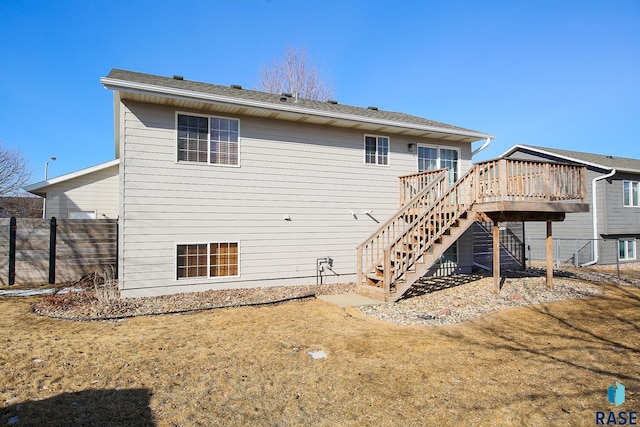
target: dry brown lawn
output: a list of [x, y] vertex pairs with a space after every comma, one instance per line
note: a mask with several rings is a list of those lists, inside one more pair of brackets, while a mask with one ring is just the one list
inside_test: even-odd
[[[71, 322], [40, 317], [30, 312], [33, 299], [0, 298], [0, 359], [1, 363], [0, 396], [3, 402], [3, 425], [17, 420], [16, 425], [263, 425], [268, 426], [313, 425], [326, 426], [373, 425], [377, 426], [468, 425], [595, 425], [595, 412], [615, 409], [607, 402], [606, 389], [616, 380], [626, 385], [626, 402], [615, 410], [640, 410], [640, 288], [605, 285], [603, 296], [500, 311], [470, 322], [443, 327], [406, 327], [375, 321], [316, 299], [273, 306], [221, 309], [185, 315], [165, 315], [104, 322]], [[308, 351], [325, 350], [327, 359], [311, 359]]]

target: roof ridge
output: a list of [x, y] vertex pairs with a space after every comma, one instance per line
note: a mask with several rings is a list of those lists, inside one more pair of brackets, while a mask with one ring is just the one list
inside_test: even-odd
[[495, 137], [488, 134], [409, 114], [379, 109], [313, 100], [305, 98], [298, 98], [293, 101], [281, 94], [274, 94], [252, 89], [236, 88], [232, 85], [226, 86], [215, 84], [150, 74], [114, 68], [105, 78], [109, 79], [185, 91], [232, 98], [248, 101], [267, 103], [277, 108], [284, 105], [297, 106], [301, 109], [307, 109], [327, 114], [329, 113], [350, 115], [377, 120], [395, 121], [401, 123], [426, 126], [482, 139]]
[[592, 153], [581, 151], [563, 149], [552, 147], [548, 147], [529, 145], [524, 145], [522, 146], [543, 150], [547, 150], [552, 152], [554, 151], [559, 152], [579, 154], [586, 155], [594, 156], [598, 156], [610, 159], [623, 159], [627, 160], [640, 161], [640, 160], [635, 158], [618, 156], [612, 155], [608, 155], [597, 153]]
[[509, 151], [516, 149], [518, 147], [544, 152], [557, 156], [568, 158], [587, 164], [603, 167], [606, 169], [616, 168], [614, 169], [636, 172], [640, 171], [640, 159], [616, 156], [562, 149], [553, 147], [546, 147], [522, 144], [518, 144], [510, 149]]

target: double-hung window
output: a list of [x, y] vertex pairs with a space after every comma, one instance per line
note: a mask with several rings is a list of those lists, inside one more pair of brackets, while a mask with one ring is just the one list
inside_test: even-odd
[[640, 207], [640, 182], [632, 181], [623, 181], [623, 205], [626, 207]]
[[365, 164], [389, 165], [389, 137], [377, 136], [365, 135]]
[[192, 162], [234, 166], [239, 164], [239, 120], [227, 118], [177, 114], [177, 161], [182, 162]]
[[624, 260], [627, 261], [636, 259], [636, 238], [626, 238], [624, 239], [619, 239], [619, 256], [620, 260]]
[[217, 243], [177, 244], [176, 261], [176, 275], [177, 279], [239, 276], [238, 242], [227, 242], [221, 243]]

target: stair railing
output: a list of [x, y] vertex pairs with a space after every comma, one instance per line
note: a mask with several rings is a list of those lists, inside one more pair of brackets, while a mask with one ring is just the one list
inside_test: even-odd
[[391, 284], [401, 277], [454, 223], [472, 206], [475, 200], [475, 194], [473, 183], [475, 176], [475, 167], [470, 170], [451, 187], [434, 203], [430, 209], [424, 212], [401, 234], [384, 248], [384, 268], [383, 291], [388, 294], [391, 290]]
[[409, 215], [417, 215], [422, 212], [427, 210], [442, 194], [448, 186], [447, 176], [447, 168], [435, 171], [427, 175], [431, 181], [426, 185], [391, 218], [382, 225], [361, 244], [357, 248], [357, 282], [359, 285], [363, 284], [365, 276], [368, 272], [374, 270], [376, 266], [382, 263], [382, 258], [385, 247], [408, 228], [410, 224], [405, 218]]
[[399, 177], [399, 205], [402, 206], [406, 203], [411, 201], [414, 197], [433, 181], [441, 171], [446, 169], [446, 168], [421, 172], [405, 175]]

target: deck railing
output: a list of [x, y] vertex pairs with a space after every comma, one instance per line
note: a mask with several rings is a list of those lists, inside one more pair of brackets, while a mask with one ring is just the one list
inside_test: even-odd
[[427, 186], [443, 171], [447, 170], [446, 168], [399, 176], [399, 184], [400, 206], [403, 206], [404, 204], [412, 199]]
[[582, 166], [502, 159], [482, 162], [475, 165], [475, 186], [476, 202], [509, 201], [544, 201], [583, 200], [585, 193], [585, 172]]
[[[431, 246], [454, 223], [475, 204], [502, 201], [544, 201], [585, 200], [585, 168], [581, 166], [503, 159], [479, 162], [447, 190], [446, 172], [442, 172], [422, 178], [414, 174], [401, 177], [401, 198], [422, 186], [422, 190], [391, 219], [357, 248], [358, 285], [366, 284], [366, 276], [381, 266], [385, 278], [378, 285], [386, 293], [390, 292], [392, 283], [402, 276]], [[406, 223], [407, 213], [413, 208], [419, 208], [419, 214], [412, 217], [411, 225]], [[430, 184], [423, 184], [423, 179], [431, 179]], [[396, 253], [405, 254], [398, 259]], [[428, 203], [432, 203], [431, 207], [424, 207]]]

